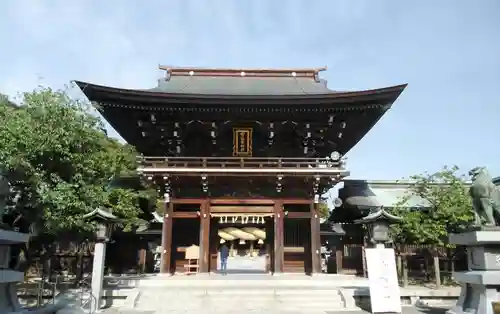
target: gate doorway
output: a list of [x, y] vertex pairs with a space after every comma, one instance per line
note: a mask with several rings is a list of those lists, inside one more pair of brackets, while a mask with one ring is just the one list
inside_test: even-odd
[[[271, 272], [273, 263], [274, 238], [273, 229], [274, 224], [272, 212], [266, 213], [260, 208], [260, 212], [255, 213], [255, 207], [249, 206], [239, 206], [239, 211], [225, 212], [220, 212], [220, 206], [216, 206], [215, 211], [211, 207], [210, 250], [211, 254], [210, 265], [211, 272], [221, 273], [221, 262], [220, 249], [223, 245], [227, 247], [229, 251], [226, 273], [231, 274], [262, 274]], [[269, 207], [270, 211], [273, 207]]]

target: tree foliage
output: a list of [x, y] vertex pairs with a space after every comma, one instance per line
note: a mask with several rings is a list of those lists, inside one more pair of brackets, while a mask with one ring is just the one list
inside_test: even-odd
[[[395, 238], [398, 242], [403, 243], [446, 245], [449, 232], [457, 231], [469, 225], [473, 221], [472, 203], [468, 193], [467, 178], [458, 174], [459, 168], [455, 167], [444, 167], [442, 170], [432, 174], [427, 174], [415, 175], [410, 178], [413, 182], [410, 186], [407, 194], [400, 201], [394, 211], [395, 214], [403, 218], [402, 223], [393, 226], [393, 230]], [[423, 200], [425, 206], [418, 208], [412, 207], [412, 200], [416, 198]]]
[[328, 219], [330, 215], [330, 211], [328, 205], [325, 201], [323, 201], [318, 204], [318, 210], [320, 218], [327, 219]]
[[109, 209], [123, 221], [124, 225], [129, 226], [137, 222], [140, 212], [138, 204], [141, 192], [134, 189], [115, 187], [111, 188], [110, 184], [116, 177], [133, 174], [135, 169], [135, 152], [133, 148], [108, 137], [104, 131], [101, 121], [90, 113], [90, 105], [71, 99], [65, 92], [42, 88], [32, 92], [24, 93], [19, 107], [13, 106], [3, 96], [0, 100], [0, 165], [11, 186], [11, 193], [8, 210], [12, 217], [21, 217], [34, 226], [39, 233], [56, 233], [69, 230], [90, 230], [93, 226], [81, 220], [82, 215], [99, 207]]

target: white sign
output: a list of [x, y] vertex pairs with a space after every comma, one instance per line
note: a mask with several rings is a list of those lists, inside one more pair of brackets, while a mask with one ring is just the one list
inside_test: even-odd
[[394, 250], [389, 248], [371, 248], [365, 250], [366, 261], [369, 281], [369, 287], [372, 313], [385, 313], [389, 312], [396, 313], [401, 313], [400, 289], [399, 288], [396, 267]]

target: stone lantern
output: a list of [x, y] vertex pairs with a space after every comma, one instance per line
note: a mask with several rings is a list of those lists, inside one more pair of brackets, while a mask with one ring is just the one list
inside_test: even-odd
[[21, 305], [18, 299], [16, 291], [16, 285], [24, 280], [24, 273], [11, 268], [11, 246], [22, 243], [28, 242], [29, 238], [29, 234], [21, 233], [3, 229], [0, 225], [0, 313], [24, 313]]
[[[88, 222], [95, 222], [97, 225], [97, 229], [95, 235], [95, 243], [92, 274], [91, 292], [95, 301], [95, 306], [96, 310], [99, 310], [102, 296], [102, 290], [104, 277], [104, 273], [106, 249], [106, 243], [109, 241], [112, 230], [113, 224], [117, 222], [117, 218], [111, 213], [101, 209], [96, 209], [91, 212], [83, 216], [83, 219]], [[93, 304], [90, 304], [90, 308], [92, 308]]]
[[364, 255], [366, 262], [366, 268], [368, 273], [370, 284], [370, 294], [371, 308], [373, 313], [402, 313], [395, 258], [394, 250], [391, 248], [386, 248], [385, 244], [391, 242], [390, 232], [389, 228], [391, 224], [401, 221], [402, 218], [387, 213], [381, 205], [380, 207], [376, 207], [370, 214], [363, 218], [356, 221], [356, 223], [366, 225], [370, 242], [374, 244], [375, 248], [368, 248], [364, 250]]
[[379, 207], [379, 208], [372, 212], [368, 215], [354, 222], [358, 224], [363, 224], [367, 226], [368, 234], [371, 242], [378, 248], [384, 248], [386, 243], [391, 243], [391, 238], [389, 232], [389, 228], [391, 224], [399, 222], [403, 219], [393, 215], [384, 210], [383, 207]]

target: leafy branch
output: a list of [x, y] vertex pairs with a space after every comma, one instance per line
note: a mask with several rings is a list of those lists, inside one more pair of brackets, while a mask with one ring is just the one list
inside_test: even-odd
[[117, 186], [109, 189], [110, 179], [135, 173], [135, 159], [136, 153], [133, 147], [122, 144], [116, 140], [108, 137], [103, 130], [103, 125], [98, 117], [92, 115], [89, 104], [70, 98], [66, 92], [42, 88], [23, 94], [20, 106], [14, 106], [5, 96], [0, 98], [0, 165], [11, 186], [11, 194], [8, 201], [8, 213], [12, 216], [11, 223], [22, 221], [35, 227], [38, 232], [54, 234], [70, 230], [90, 231], [94, 226], [82, 221], [81, 216], [99, 207], [110, 210], [123, 221], [124, 227], [129, 227], [138, 223], [141, 214], [140, 201], [144, 196], [140, 189], [123, 186]]
[[[393, 226], [392, 231], [396, 240], [401, 243], [426, 244], [441, 246], [447, 245], [448, 234], [459, 230], [470, 225], [473, 219], [471, 199], [468, 194], [467, 177], [458, 174], [458, 167], [445, 167], [440, 171], [430, 174], [426, 173], [409, 177], [412, 181], [407, 194], [401, 198], [393, 212], [403, 218], [402, 223]], [[415, 197], [424, 205], [417, 207], [413, 206]]]

